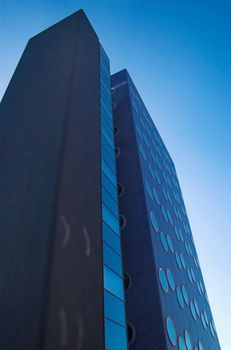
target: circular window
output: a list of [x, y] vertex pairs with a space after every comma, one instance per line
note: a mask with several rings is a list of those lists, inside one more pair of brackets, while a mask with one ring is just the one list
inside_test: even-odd
[[180, 336], [179, 338], [178, 336], [178, 346], [179, 350], [187, 350], [186, 347], [184, 339]]
[[174, 222], [173, 224], [173, 219], [172, 218], [169, 210], [167, 208], [167, 215], [170, 223], [173, 227]]
[[169, 248], [172, 253], [174, 253], [174, 247], [171, 239], [169, 235], [167, 235], [167, 240]]
[[170, 341], [173, 346], [177, 345], [176, 344], [176, 333], [174, 324], [171, 318], [168, 316], [166, 319], [166, 327], [168, 336]]
[[147, 157], [144, 149], [142, 145], [140, 144], [139, 146], [140, 152], [144, 160], [147, 160]]
[[155, 200], [158, 205], [160, 205], [160, 201], [158, 193], [156, 189], [154, 187], [153, 189], [153, 193]]
[[131, 278], [129, 274], [125, 272], [124, 273], [124, 287], [125, 291], [128, 291], [131, 285]]
[[173, 275], [170, 269], [168, 267], [167, 272], [167, 276], [168, 282], [170, 286], [170, 287], [174, 292], [175, 288], [175, 283]]
[[153, 194], [150, 186], [148, 182], [149, 181], [145, 181], [145, 187], [149, 197], [152, 201], [153, 198]]
[[200, 316], [200, 313], [198, 305], [196, 299], [194, 299], [194, 305], [197, 315]]
[[119, 215], [119, 219], [120, 227], [121, 230], [124, 229], [124, 228], [126, 224], [126, 219], [123, 215]]
[[196, 279], [195, 274], [193, 268], [191, 268], [191, 274], [194, 282], [196, 282]]
[[158, 223], [156, 217], [152, 211], [150, 211], [150, 217], [151, 223], [156, 232], [158, 232]]
[[201, 341], [200, 340], [198, 344], [199, 350], [204, 350], [204, 348]]
[[164, 186], [162, 186], [162, 192], [164, 196], [166, 201], [168, 200], [167, 194], [166, 190]]
[[185, 341], [187, 349], [188, 350], [193, 350], [191, 339], [189, 334], [187, 330], [185, 332]]
[[201, 312], [201, 318], [202, 324], [205, 330], [206, 330], [207, 327], [203, 312]]
[[193, 316], [193, 317], [195, 321], [197, 317], [195, 307], [193, 302], [191, 300], [190, 302], [190, 308], [192, 316]]
[[189, 279], [192, 285], [193, 281], [190, 269], [188, 267], [187, 270], [187, 274]]
[[175, 234], [178, 240], [180, 241], [180, 237], [178, 228], [177, 227], [176, 225], [174, 228]]
[[182, 253], [180, 253], [180, 258], [183, 268], [186, 269], [186, 265], [184, 257]]
[[182, 292], [184, 299], [185, 302], [188, 306], [189, 304], [189, 300], [187, 291], [185, 286], [183, 284], [182, 288]]
[[124, 189], [122, 185], [120, 184], [117, 185], [118, 197], [119, 197], [124, 193]]
[[148, 163], [148, 168], [150, 173], [153, 178], [154, 178], [154, 173], [153, 168], [151, 164], [152, 163]]
[[161, 184], [161, 181], [158, 173], [156, 169], [155, 170], [155, 177], [158, 183]]
[[214, 339], [215, 337], [215, 335], [212, 324], [210, 321], [210, 330], [213, 337]]
[[115, 149], [115, 155], [117, 158], [120, 154], [120, 149], [121, 148], [117, 147]]
[[161, 267], [159, 270], [159, 278], [160, 284], [164, 292], [167, 293], [168, 291], [168, 284], [166, 276], [164, 271]]
[[176, 289], [177, 299], [182, 309], [183, 309], [184, 305], [184, 301], [182, 293], [180, 287], [177, 287]]
[[129, 345], [132, 344], [133, 340], [134, 342], [135, 336], [135, 329], [133, 325], [129, 322], [128, 324], [127, 322], [127, 336]]
[[161, 208], [162, 214], [166, 222], [167, 224], [168, 222], [168, 218], [166, 210], [164, 206], [162, 204]]
[[177, 264], [180, 270], [181, 268], [182, 270], [182, 265], [179, 254], [177, 253], [179, 252], [175, 252], [175, 256]]
[[164, 251], [168, 251], [168, 246], [166, 238], [164, 233], [162, 232], [161, 231], [160, 236], [161, 242], [163, 246], [163, 248], [166, 250]]
[[116, 127], [114, 127], [114, 134], [115, 136], [118, 135], [119, 131], [120, 130]]

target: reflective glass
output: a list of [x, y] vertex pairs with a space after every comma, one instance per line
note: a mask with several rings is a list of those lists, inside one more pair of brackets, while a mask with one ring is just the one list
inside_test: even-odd
[[167, 240], [169, 248], [172, 253], [174, 253], [174, 248], [171, 237], [168, 235], [167, 236]]
[[152, 225], [156, 232], [158, 232], [158, 223], [156, 217], [152, 211], [150, 211], [150, 218]]
[[173, 275], [170, 269], [167, 269], [167, 276], [168, 282], [172, 290], [175, 290], [175, 283]]
[[152, 163], [148, 163], [148, 168], [150, 173], [153, 178], [155, 177], [153, 168], [151, 164]]
[[177, 345], [176, 344], [176, 333], [174, 324], [171, 318], [168, 316], [166, 319], [166, 327], [168, 336], [170, 341], [173, 346]]
[[160, 238], [163, 246], [166, 252], [167, 250], [168, 252], [168, 246], [166, 238], [164, 233], [162, 231], [160, 234]]
[[152, 200], [153, 199], [153, 195], [152, 190], [148, 182], [149, 181], [145, 181], [145, 187], [150, 199]]
[[194, 305], [197, 315], [200, 316], [200, 313], [198, 305], [196, 299], [194, 299]]
[[183, 284], [182, 288], [182, 292], [184, 299], [185, 302], [188, 306], [189, 304], [189, 300], [187, 291], [185, 286]]
[[184, 333], [185, 343], [188, 350], [193, 350], [192, 345], [191, 339], [188, 331], [186, 330]]
[[162, 204], [161, 208], [162, 214], [166, 222], [168, 223], [168, 218], [166, 210], [164, 206]]
[[104, 221], [119, 235], [120, 234], [119, 223], [118, 225], [118, 220], [112, 213], [104, 204], [102, 207], [102, 216]]
[[103, 247], [104, 264], [106, 265], [115, 272], [121, 276], [122, 276], [122, 270], [121, 257], [116, 253], [109, 247], [104, 242]]
[[117, 182], [115, 174], [113, 172], [106, 162], [102, 159], [101, 158], [101, 163], [102, 169], [104, 172], [115, 186], [116, 186], [116, 182]]
[[113, 198], [118, 198], [116, 197], [117, 195], [117, 190], [116, 188], [109, 179], [104, 173], [103, 171], [102, 174], [102, 184], [105, 189], [110, 193]]
[[192, 274], [191, 276], [191, 271], [188, 267], [187, 270], [187, 274], [189, 279], [191, 283], [193, 283]]
[[159, 196], [157, 191], [153, 186], [153, 193], [155, 200], [158, 205], [160, 205], [160, 201]]
[[140, 144], [139, 146], [140, 152], [144, 160], [147, 160], [146, 151], [145, 153], [144, 147]]
[[125, 326], [125, 319], [124, 302], [122, 301], [106, 290], [104, 290], [104, 309], [105, 317], [106, 317], [124, 326]]
[[161, 184], [160, 176], [159, 175], [156, 169], [155, 170], [155, 177], [158, 183]]
[[190, 308], [192, 316], [193, 316], [193, 317], [195, 321], [197, 317], [195, 307], [193, 302], [191, 300], [190, 302]]
[[102, 200], [105, 205], [110, 209], [115, 216], [118, 216], [118, 209], [117, 200], [116, 202], [102, 185]]
[[160, 268], [159, 271], [159, 278], [160, 284], [164, 292], [167, 293], [168, 291], [168, 284], [166, 276], [164, 271], [162, 271], [164, 270]]
[[182, 309], [184, 306], [184, 301], [182, 293], [180, 287], [177, 287], [176, 290], [177, 298], [179, 303]]
[[119, 238], [115, 233], [107, 224], [103, 222], [103, 240], [112, 248], [119, 254], [121, 255], [120, 239]]
[[199, 350], [204, 350], [204, 348], [201, 341], [199, 341], [198, 346], [199, 346]]
[[182, 253], [180, 253], [180, 257], [183, 268], [186, 269], [186, 265], [184, 257]]
[[184, 339], [180, 336], [178, 339], [178, 346], [179, 350], [187, 350], [186, 347]]
[[115, 323], [107, 319], [105, 319], [105, 335], [106, 349], [109, 350], [127, 350], [127, 344], [126, 346], [127, 341], [126, 328], [122, 327]]
[[177, 226], [174, 227], [175, 234], [178, 240], [180, 240], [180, 238], [179, 231]]
[[182, 270], [182, 265], [180, 257], [177, 251], [175, 254], [177, 264], [180, 270], [181, 268]]
[[201, 312], [201, 318], [202, 324], [205, 330], [206, 330], [207, 327], [203, 312]]
[[104, 288], [106, 289], [118, 297], [122, 299], [124, 299], [123, 290], [123, 282], [121, 277], [120, 277], [111, 270], [108, 267], [104, 266]]
[[173, 224], [173, 219], [172, 218], [169, 210], [167, 208], [167, 215], [170, 223], [173, 227], [174, 222]]

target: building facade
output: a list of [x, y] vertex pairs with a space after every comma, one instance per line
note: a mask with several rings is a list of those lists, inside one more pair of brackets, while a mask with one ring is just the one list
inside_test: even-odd
[[219, 349], [217, 337], [183, 201], [174, 166], [164, 145], [127, 72], [123, 71], [111, 77], [109, 60], [96, 34], [84, 12], [81, 10], [30, 39], [0, 105], [0, 242], [1, 301], [0, 306], [0, 348], [10, 350], [54, 350], [71, 349], [125, 350], [129, 348], [139, 350], [160, 349]]
[[162, 349], [197, 350], [220, 349], [213, 319], [211, 312], [187, 215], [174, 164], [135, 86], [126, 70], [113, 74], [111, 81], [116, 157], [122, 244], [125, 279], [125, 295], [127, 315], [129, 348], [136, 350]]

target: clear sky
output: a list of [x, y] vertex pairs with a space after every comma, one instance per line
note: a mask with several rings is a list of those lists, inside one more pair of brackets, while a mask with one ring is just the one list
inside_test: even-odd
[[90, 0], [86, 1], [68, 0], [0, 0], [0, 98], [4, 92], [27, 42], [30, 37], [80, 8], [84, 9], [98, 34], [105, 50], [110, 57], [112, 73], [126, 67], [138, 89], [175, 163], [179, 178], [198, 252], [211, 306], [219, 336], [222, 350], [230, 350], [231, 344], [230, 328], [231, 324], [231, 235], [230, 231], [231, 209], [231, 62], [231, 2], [220, 0], [201, 1], [109, 0]]

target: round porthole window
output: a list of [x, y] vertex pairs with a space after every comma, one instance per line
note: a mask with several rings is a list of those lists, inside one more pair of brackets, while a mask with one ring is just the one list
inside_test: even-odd
[[181, 271], [182, 268], [182, 265], [180, 257], [178, 253], [179, 252], [175, 252], [175, 256], [177, 265]]
[[117, 147], [115, 149], [115, 155], [117, 158], [120, 154], [120, 149], [121, 148]]
[[156, 189], [154, 187], [153, 189], [153, 193], [155, 200], [158, 205], [160, 205], [160, 201], [158, 193]]
[[124, 228], [126, 224], [126, 219], [123, 215], [119, 215], [119, 219], [120, 227], [121, 230], [124, 229]]
[[179, 350], [187, 350], [186, 347], [184, 339], [180, 336], [178, 339], [178, 346]]
[[145, 185], [146, 191], [150, 199], [153, 200], [153, 195], [152, 190], [150, 186], [148, 181], [145, 181]]
[[142, 147], [142, 145], [141, 143], [139, 146], [139, 147], [141, 155], [146, 162], [147, 158], [143, 145]]
[[124, 193], [124, 189], [122, 185], [120, 184], [117, 185], [118, 197], [119, 197]]
[[190, 308], [192, 316], [194, 319], [195, 321], [197, 317], [195, 307], [193, 302], [191, 300], [190, 302]]
[[166, 276], [164, 271], [161, 267], [159, 270], [159, 278], [160, 284], [162, 288], [162, 289], [166, 294], [168, 291], [168, 284]]
[[128, 291], [131, 285], [131, 278], [129, 274], [125, 272], [124, 273], [124, 287], [125, 291]]
[[176, 336], [176, 332], [174, 324], [171, 318], [168, 316], [166, 319], [166, 326], [167, 334], [171, 344], [174, 346], [175, 346], [177, 341]]
[[167, 224], [168, 222], [168, 218], [166, 210], [164, 206], [162, 204], [161, 208], [162, 214], [166, 222]]
[[161, 242], [163, 246], [163, 247], [167, 253], [168, 250], [168, 246], [166, 238], [164, 233], [162, 232], [161, 231], [160, 236]]
[[151, 223], [156, 232], [158, 232], [158, 223], [156, 217], [152, 211], [150, 211], [150, 217]]
[[129, 322], [127, 324], [127, 336], [129, 345], [131, 345], [135, 338], [135, 329], [133, 325]]
[[174, 248], [171, 237], [168, 235], [167, 236], [167, 240], [169, 248], [172, 253], [174, 253]]
[[168, 282], [170, 286], [170, 287], [174, 292], [175, 288], [175, 283], [173, 275], [170, 269], [168, 267], [167, 272], [167, 276]]
[[187, 350], [193, 350], [191, 339], [188, 331], [186, 329], [185, 334], [185, 341]]
[[177, 287], [176, 290], [177, 299], [179, 303], [179, 304], [183, 310], [184, 305], [184, 301], [182, 293], [180, 287]]
[[114, 134], [115, 136], [118, 135], [119, 131], [120, 130], [116, 127], [114, 127]]
[[185, 302], [188, 306], [189, 304], [189, 300], [187, 291], [185, 286], [183, 284], [182, 288], [182, 292], [184, 299]]

